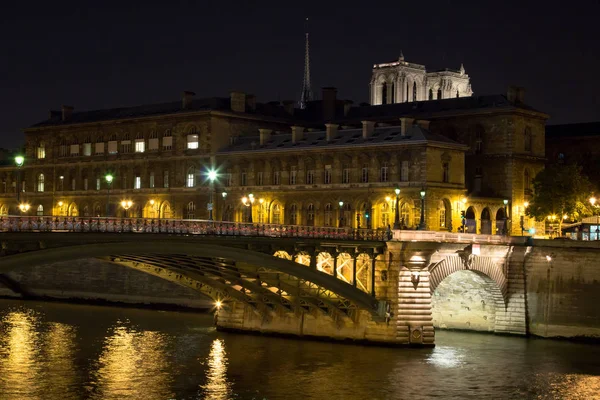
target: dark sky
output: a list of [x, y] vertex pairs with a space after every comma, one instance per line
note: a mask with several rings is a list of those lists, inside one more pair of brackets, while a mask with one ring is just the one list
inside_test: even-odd
[[259, 101], [297, 99], [301, 90], [303, 67], [304, 16], [310, 17], [313, 88], [319, 93], [321, 86], [337, 86], [338, 97], [367, 102], [372, 63], [395, 61], [402, 49], [407, 61], [425, 64], [429, 69], [458, 68], [463, 61], [475, 94], [505, 93], [509, 83], [526, 87], [526, 102], [551, 115], [550, 123], [582, 122], [600, 119], [600, 36], [597, 18], [600, 13], [600, 2], [503, 1], [353, 1], [163, 1], [99, 1], [90, 6], [81, 1], [62, 0], [58, 2], [13, 2], [3, 5], [0, 16], [0, 147], [14, 147], [23, 144], [21, 129], [46, 118], [49, 110], [68, 104], [82, 110], [178, 100], [183, 90], [194, 90], [199, 97], [227, 96], [231, 89], [257, 94]]

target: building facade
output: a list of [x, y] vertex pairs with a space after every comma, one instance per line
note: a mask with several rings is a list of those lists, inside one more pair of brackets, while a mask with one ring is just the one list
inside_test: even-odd
[[[336, 98], [335, 89], [327, 88], [322, 100], [309, 103], [305, 110], [294, 109], [292, 102], [258, 104], [254, 97], [234, 91], [229, 98], [195, 99], [192, 92], [184, 92], [181, 102], [76, 113], [69, 106], [51, 114], [49, 119], [26, 129], [25, 164], [19, 168], [12, 166], [0, 168], [0, 215], [16, 214], [82, 217], [131, 217], [208, 219], [280, 224], [385, 229], [395, 225], [405, 229], [464, 230], [471, 233], [507, 233], [520, 234], [519, 218], [531, 193], [530, 181], [544, 165], [544, 124], [547, 116], [523, 104], [523, 90], [511, 89], [507, 95], [452, 98], [432, 101], [354, 107]], [[215, 171], [217, 180], [211, 181], [208, 172]], [[18, 204], [29, 204], [29, 208], [21, 211]]]
[[370, 97], [372, 105], [376, 105], [409, 102], [435, 100], [471, 96], [473, 92], [471, 88], [470, 79], [462, 64], [458, 70], [447, 69], [428, 73], [424, 65], [406, 62], [402, 53], [398, 60], [393, 62], [377, 64], [373, 66], [372, 76], [370, 84]]

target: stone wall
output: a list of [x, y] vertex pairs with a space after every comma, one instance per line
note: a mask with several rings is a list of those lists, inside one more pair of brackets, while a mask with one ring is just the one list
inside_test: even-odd
[[545, 337], [575, 337], [580, 336], [600, 338], [600, 244], [591, 242], [569, 242], [536, 240], [525, 262], [526, 271], [527, 303], [529, 333]]
[[83, 259], [73, 263], [59, 263], [25, 268], [5, 274], [0, 279], [0, 296], [17, 297], [45, 297], [55, 299], [94, 301], [105, 301], [129, 304], [144, 305], [169, 305], [202, 309], [210, 308], [213, 303], [198, 292], [151, 275], [131, 269], [94, 259]]

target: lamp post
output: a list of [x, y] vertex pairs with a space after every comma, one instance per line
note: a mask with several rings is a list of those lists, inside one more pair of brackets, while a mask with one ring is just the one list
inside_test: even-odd
[[128, 211], [131, 207], [133, 204], [134, 203], [130, 200], [126, 201], [124, 200], [122, 201], [121, 202], [121, 206], [124, 208], [125, 212], [125, 218], [129, 218]]
[[426, 192], [424, 189], [420, 191], [421, 203], [421, 209], [419, 226], [419, 230], [425, 230], [426, 226], [425, 225], [424, 215], [425, 199]]
[[243, 202], [244, 206], [249, 207], [248, 222], [251, 223], [253, 222], [252, 217], [252, 206], [255, 200], [254, 196], [252, 193], [247, 196], [249, 197], [244, 196], [242, 199], [242, 204]]
[[504, 218], [503, 231], [503, 235], [508, 235], [508, 229], [507, 224], [508, 220], [507, 211], [508, 200], [506, 199], [503, 200], [504, 208]]
[[339, 220], [338, 227], [341, 228], [342, 226], [342, 210], [344, 203], [343, 201], [339, 201], [338, 206], [339, 204]]
[[19, 203], [19, 210], [23, 213], [28, 213], [26, 212], [30, 209], [30, 205], [25, 203], [21, 203], [20, 205]]
[[24, 162], [24, 157], [20, 155], [17, 155], [14, 160], [17, 166], [17, 183], [16, 187], [17, 197], [17, 204], [20, 204], [20, 193], [22, 189], [20, 174], [21, 168], [23, 166]]
[[216, 170], [212, 169], [208, 171], [209, 188], [210, 194], [210, 199], [208, 204], [207, 207], [209, 214], [209, 220], [212, 221], [213, 219], [214, 199], [213, 195], [214, 189], [214, 182], [217, 178], [217, 174]]
[[58, 191], [64, 191], [64, 176], [62, 175], [59, 177], [60, 181], [60, 190]]
[[394, 222], [393, 229], [396, 230], [402, 229], [401, 228], [399, 216], [399, 199], [400, 189], [396, 187], [395, 192], [395, 196], [396, 194], [395, 201], [395, 207]]
[[113, 177], [111, 174], [107, 174], [105, 177], [105, 178], [107, 185], [107, 196], [106, 213], [106, 217], [109, 217], [109, 213], [110, 195], [110, 188], [113, 181]]

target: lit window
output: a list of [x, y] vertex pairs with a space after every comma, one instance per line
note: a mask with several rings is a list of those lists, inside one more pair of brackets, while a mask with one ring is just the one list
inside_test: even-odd
[[134, 189], [141, 189], [141, 176], [137, 175], [136, 177], [135, 175], [134, 185]]
[[195, 172], [193, 167], [191, 167], [188, 169], [186, 182], [186, 187], [191, 188], [195, 186]]
[[38, 175], [37, 190], [39, 192], [44, 192], [45, 179], [44, 174], [40, 174]]
[[46, 155], [45, 152], [45, 144], [42, 142], [40, 142], [37, 148], [37, 152], [36, 152], [38, 160], [39, 159], [44, 159]]
[[187, 212], [187, 219], [194, 219], [195, 215], [195, 203], [193, 202], [189, 202], [186, 208]]
[[135, 152], [137, 153], [141, 153], [145, 152], [145, 143], [144, 139], [136, 139], [135, 142]]
[[155, 175], [153, 171], [151, 171], [149, 177], [149, 186], [150, 188], [154, 188], [155, 186]]
[[187, 135], [187, 149], [198, 149], [199, 145], [198, 139], [198, 135], [196, 134], [191, 134]]
[[96, 189], [97, 191], [101, 190], [101, 180], [100, 178], [96, 178]]
[[42, 205], [40, 204], [37, 208], [37, 216], [43, 216], [44, 214], [44, 209]]

